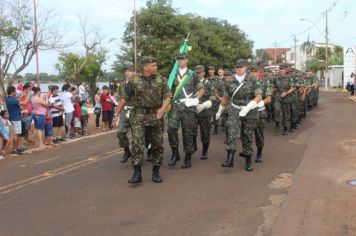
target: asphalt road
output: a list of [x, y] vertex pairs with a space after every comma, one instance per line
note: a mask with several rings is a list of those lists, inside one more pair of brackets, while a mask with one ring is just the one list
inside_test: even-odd
[[250, 173], [244, 170], [244, 160], [238, 157], [234, 168], [228, 169], [220, 167], [225, 155], [222, 132], [217, 136], [212, 136], [213, 140], [209, 152], [209, 159], [205, 161], [200, 160], [201, 144], [198, 152], [193, 156], [193, 168], [183, 170], [179, 166], [170, 169], [166, 164], [171, 154], [166, 137], [164, 141], [165, 151], [165, 165], [162, 169], [163, 184], [156, 184], [151, 181], [151, 165], [147, 161], [143, 168], [143, 184], [133, 187], [126, 182], [132, 175], [132, 166], [118, 162], [122, 154], [114, 133], [69, 144], [63, 145], [53, 149], [24, 155], [0, 162], [0, 235], [131, 235], [212, 235], [269, 235], [294, 180], [294, 174], [301, 162], [307, 148], [307, 141], [318, 119], [322, 119], [327, 103], [330, 99], [328, 94], [322, 93], [319, 107], [309, 113], [300, 130], [287, 136], [274, 136], [272, 123], [268, 124], [266, 132], [266, 147], [264, 153], [264, 163], [254, 165], [254, 171]]

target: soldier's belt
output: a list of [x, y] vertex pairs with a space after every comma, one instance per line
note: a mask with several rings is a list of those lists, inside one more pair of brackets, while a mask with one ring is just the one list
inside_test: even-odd
[[177, 99], [172, 103], [176, 104], [179, 104], [184, 102], [188, 99], [185, 98], [183, 99]]
[[231, 103], [232, 107], [236, 108], [237, 109], [241, 110], [245, 107], [247, 106], [239, 106], [233, 103]]
[[158, 108], [134, 108], [134, 112], [136, 113], [143, 114], [151, 114], [155, 113], [160, 109]]
[[131, 110], [134, 108], [131, 106], [124, 106], [124, 108], [122, 109], [126, 110], [124, 111]]

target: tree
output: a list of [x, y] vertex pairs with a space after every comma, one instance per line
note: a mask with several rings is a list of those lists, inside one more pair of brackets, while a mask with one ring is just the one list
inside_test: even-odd
[[[58, 28], [55, 24], [56, 18], [52, 10], [39, 11], [38, 16], [38, 29], [37, 40], [35, 40], [34, 26], [32, 6], [32, 0], [0, 0], [0, 28], [3, 30], [0, 30], [0, 59], [2, 63], [0, 71], [1, 76], [0, 87], [1, 92], [4, 93], [4, 79], [9, 78], [11, 83], [18, 75], [22, 71], [28, 66], [37, 50], [50, 50], [64, 47], [59, 43], [63, 36], [59, 32]], [[8, 76], [11, 66], [13, 66], [14, 71], [11, 78]]]
[[312, 54], [315, 50], [315, 42], [313, 41], [309, 41], [309, 34], [307, 40], [307, 41], [301, 44], [301, 49], [307, 56], [306, 67], [309, 68], [309, 64], [310, 58]]
[[[150, 0], [146, 3], [146, 7], [140, 9], [137, 13], [137, 38], [138, 54], [139, 58], [150, 55], [157, 58], [161, 74], [168, 75], [173, 65], [179, 50], [179, 47], [190, 32], [189, 43], [193, 48], [190, 54], [189, 62], [193, 66], [198, 64], [209, 65], [219, 65], [232, 66], [234, 61], [238, 58], [251, 58], [253, 42], [248, 39], [246, 34], [239, 29], [237, 25], [232, 25], [224, 20], [219, 20], [215, 18], [204, 18], [200, 16], [189, 14], [182, 15], [177, 10], [172, 7], [172, 1], [168, 0]], [[127, 23], [123, 38], [124, 45], [121, 49], [121, 54], [117, 56], [117, 60], [112, 67], [118, 73], [122, 73], [122, 64], [128, 61], [133, 61], [134, 34], [133, 29], [133, 18], [129, 21], [131, 22]]]
[[[59, 77], [69, 79], [73, 81], [73, 73], [76, 65], [83, 65], [80, 71], [76, 76], [75, 84], [79, 84], [84, 81], [89, 83], [90, 89], [93, 91], [96, 87], [96, 83], [99, 77], [103, 77], [103, 72], [101, 68], [105, 60], [105, 51], [100, 51], [102, 52], [92, 53], [87, 56], [80, 56], [79, 54], [71, 53], [61, 53], [58, 59], [59, 62], [56, 64], [56, 68], [60, 74]], [[86, 61], [86, 63], [82, 62]]]

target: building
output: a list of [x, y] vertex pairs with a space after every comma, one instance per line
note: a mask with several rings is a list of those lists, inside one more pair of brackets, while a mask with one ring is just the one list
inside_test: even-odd
[[[307, 61], [312, 60], [317, 52], [318, 48], [325, 48], [325, 44], [323, 43], [313, 43], [314, 47], [311, 52], [309, 56], [303, 51], [302, 46], [303, 45], [297, 45], [294, 49], [294, 47], [290, 49], [286, 52], [286, 62], [295, 66], [296, 69], [304, 71], [306, 69], [307, 65]], [[335, 50], [336, 45], [332, 44], [327, 45], [331, 50]], [[295, 60], [295, 54], [296, 56], [296, 63]]]
[[256, 52], [256, 58], [264, 64], [269, 66], [286, 62], [286, 52], [290, 50], [290, 48], [267, 48], [263, 49], [257, 49]]

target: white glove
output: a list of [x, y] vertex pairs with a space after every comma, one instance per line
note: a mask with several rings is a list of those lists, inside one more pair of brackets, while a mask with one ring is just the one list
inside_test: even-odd
[[197, 106], [199, 103], [199, 99], [197, 98], [187, 98], [185, 102], [185, 105], [188, 107]]
[[251, 101], [240, 111], [239, 116], [241, 117], [245, 117], [249, 111], [254, 109], [258, 106], [257, 105], [256, 101], [253, 100]]
[[265, 104], [263, 100], [262, 100], [257, 104], [257, 108], [261, 108], [265, 106]]
[[211, 108], [212, 104], [213, 103], [209, 100], [201, 104], [198, 104], [197, 107], [197, 112], [199, 113], [204, 110], [207, 109]]
[[218, 112], [216, 113], [216, 117], [215, 117], [217, 121], [219, 119], [222, 113], [225, 109], [227, 107], [225, 107], [220, 104], [219, 107]]

